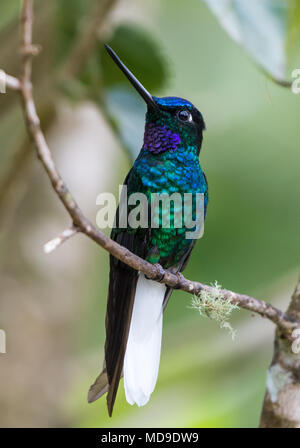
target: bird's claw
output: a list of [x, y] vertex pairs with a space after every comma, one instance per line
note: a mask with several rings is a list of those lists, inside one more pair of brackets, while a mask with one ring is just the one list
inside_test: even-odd
[[157, 277], [156, 280], [160, 282], [164, 279], [165, 272], [163, 268], [159, 263], [155, 263], [154, 265], [158, 271]]

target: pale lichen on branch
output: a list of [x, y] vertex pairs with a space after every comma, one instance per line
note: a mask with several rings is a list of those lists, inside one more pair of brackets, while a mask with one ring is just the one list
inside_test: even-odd
[[212, 286], [210, 290], [204, 290], [199, 293], [199, 295], [194, 295], [191, 302], [190, 308], [197, 310], [201, 316], [205, 316], [212, 320], [216, 321], [221, 329], [227, 329], [234, 340], [236, 334], [236, 330], [230, 324], [229, 320], [233, 311], [238, 310], [239, 306], [231, 301], [231, 299], [224, 300], [221, 287], [216, 281]]

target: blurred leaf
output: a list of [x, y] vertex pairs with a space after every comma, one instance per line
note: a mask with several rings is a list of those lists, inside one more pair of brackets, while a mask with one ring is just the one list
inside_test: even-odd
[[269, 74], [278, 81], [283, 81], [285, 76], [286, 62], [285, 47], [287, 36], [287, 18], [288, 12], [287, 5], [285, 0], [254, 0], [250, 1], [240, 0], [205, 0], [211, 11], [215, 14], [223, 28], [227, 31], [231, 38], [241, 45], [260, 66]]
[[86, 87], [80, 80], [73, 78], [74, 79], [62, 80], [64, 81], [58, 83], [58, 86], [63, 94], [70, 100], [75, 103], [83, 100], [86, 99], [87, 95], [87, 91]]
[[290, 12], [289, 29], [288, 48], [288, 52], [293, 51], [295, 50], [299, 52], [300, 48], [300, 1], [298, 0], [290, 0]]
[[88, 90], [90, 98], [94, 100], [98, 98], [101, 94], [103, 89], [102, 70], [101, 64], [98, 57], [97, 53], [93, 52], [88, 58], [84, 67], [79, 76], [80, 82], [85, 85]]
[[10, 23], [13, 19], [17, 18], [20, 10], [20, 2], [17, 0], [1, 0], [1, 4], [0, 25], [0, 29], [2, 32], [2, 29]]
[[[143, 29], [135, 25], [123, 24], [116, 29], [112, 37], [107, 43], [116, 51], [118, 55], [139, 80], [144, 84], [147, 90], [154, 91], [159, 89], [164, 85], [167, 75], [167, 70], [158, 46], [152, 38], [150, 34]], [[103, 70], [103, 81], [106, 86], [110, 86], [118, 84], [128, 84], [127, 80], [108, 55], [103, 45], [101, 45], [100, 54]]]
[[114, 120], [115, 130], [126, 149], [127, 149], [132, 160], [136, 158], [141, 147], [141, 143], [143, 138], [144, 126], [146, 107], [144, 102], [134, 91], [132, 92], [126, 87], [114, 87], [109, 89], [108, 89], [106, 102], [108, 115]]
[[60, 61], [66, 57], [75, 40], [81, 24], [90, 10], [91, 0], [72, 0], [72, 3], [68, 0], [60, 0], [56, 2], [57, 11], [56, 16], [56, 27], [57, 33], [56, 37], [57, 47], [57, 59]]
[[[98, 43], [95, 52], [91, 54], [81, 72], [78, 80], [71, 83], [69, 80], [61, 86], [64, 93], [76, 101], [81, 100], [88, 97], [98, 105], [104, 113], [124, 146], [128, 151], [131, 158], [135, 159], [141, 145], [144, 125], [145, 104], [126, 78], [108, 55], [102, 42]], [[158, 46], [147, 31], [135, 25], [121, 24], [114, 32], [111, 38], [107, 43], [116, 51], [119, 56], [151, 93], [158, 90], [164, 85], [167, 75], [166, 65], [160, 53]], [[74, 9], [69, 16], [66, 12], [65, 0], [63, 0], [58, 9], [58, 18], [62, 25], [62, 38], [61, 57], [67, 52], [75, 36], [83, 6], [82, 0], [76, 0]]]
[[[81, 82], [87, 86], [90, 98], [94, 100], [104, 111], [113, 128], [132, 159], [135, 159], [141, 146], [144, 126], [144, 119], [146, 108], [145, 103], [107, 53], [103, 44], [101, 43], [96, 54], [92, 55], [80, 76]], [[151, 93], [158, 90], [164, 85], [167, 75], [166, 65], [155, 42], [149, 34], [141, 28], [126, 24], [117, 28], [108, 43], [133, 73]]]

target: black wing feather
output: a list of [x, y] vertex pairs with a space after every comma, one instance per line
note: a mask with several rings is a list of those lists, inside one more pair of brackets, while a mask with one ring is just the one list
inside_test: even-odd
[[[106, 367], [109, 387], [108, 391], [107, 400], [109, 415], [111, 415], [117, 392], [119, 383], [122, 373], [123, 365], [130, 324], [138, 274], [137, 272], [120, 262], [116, 263], [116, 259], [110, 256], [110, 274], [106, 318], [106, 332], [105, 353]], [[121, 235], [126, 243], [132, 243], [131, 238], [135, 235], [128, 235], [123, 231]], [[122, 238], [117, 238], [122, 246]]]
[[[110, 255], [110, 271], [109, 286], [106, 317], [106, 331], [105, 354], [106, 369], [108, 385], [107, 403], [110, 416], [112, 413], [120, 379], [122, 375], [124, 358], [125, 354], [129, 331], [138, 275], [138, 272], [114, 257]], [[145, 258], [147, 248], [150, 238], [151, 229], [142, 229], [134, 231], [129, 231], [126, 229], [123, 231], [113, 229], [111, 236], [118, 243], [140, 257]], [[129, 184], [131, 175], [133, 174], [136, 182], [136, 176], [131, 169], [124, 182], [125, 186]], [[116, 222], [118, 222], [119, 208], [117, 211]]]

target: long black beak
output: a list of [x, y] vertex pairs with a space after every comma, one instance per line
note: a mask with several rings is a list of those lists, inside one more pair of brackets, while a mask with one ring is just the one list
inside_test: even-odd
[[108, 53], [117, 65], [125, 75], [147, 104], [149, 106], [153, 108], [158, 109], [158, 105], [155, 102], [152, 96], [137, 79], [124, 64], [113, 50], [109, 46], [105, 44], [105, 47]]

